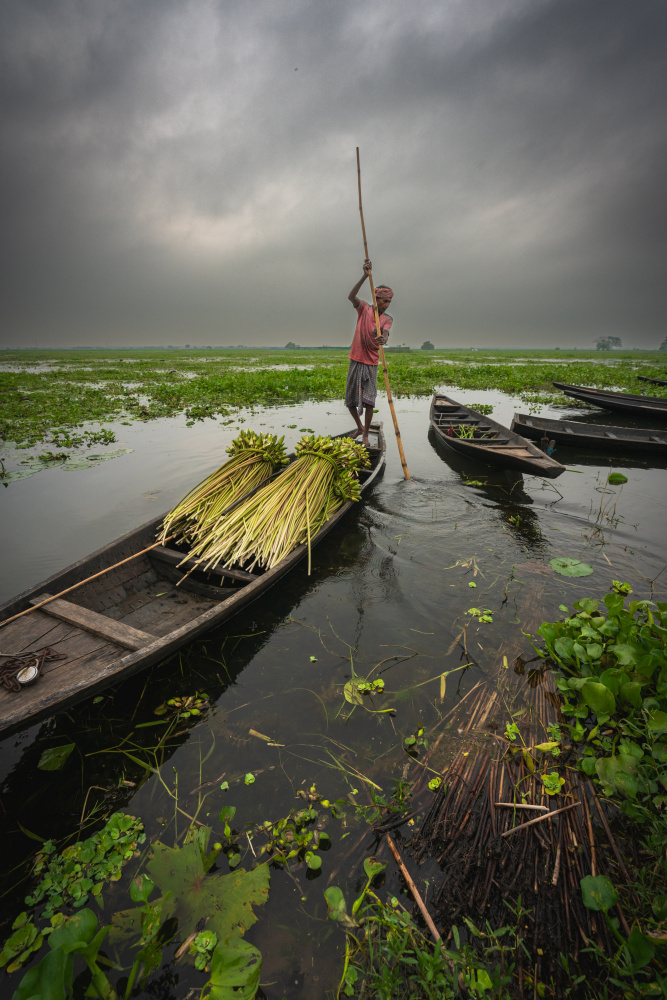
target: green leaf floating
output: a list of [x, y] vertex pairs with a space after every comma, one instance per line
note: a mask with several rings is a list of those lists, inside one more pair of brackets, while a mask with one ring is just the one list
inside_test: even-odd
[[607, 794], [612, 794], [616, 791], [629, 798], [636, 797], [638, 790], [638, 782], [636, 776], [637, 758], [631, 754], [618, 753], [617, 755], [605, 758], [598, 758], [595, 765], [597, 775], [607, 790]]
[[43, 752], [38, 763], [38, 768], [42, 770], [53, 771], [61, 770], [65, 764], [75, 747], [74, 743], [64, 745], [48, 749]]
[[176, 917], [182, 934], [190, 933], [202, 917], [209, 917], [207, 929], [216, 932], [220, 941], [233, 933], [242, 933], [256, 922], [257, 918], [253, 912], [252, 905], [262, 905], [267, 901], [269, 884], [269, 871], [267, 862], [249, 871], [238, 869], [227, 874], [207, 874], [206, 861], [208, 843], [212, 829], [204, 827], [199, 829], [183, 847], [174, 849], [156, 841], [146, 868], [151, 879], [164, 894], [171, 893], [162, 911], [165, 918], [172, 915]]
[[344, 697], [351, 705], [363, 705], [363, 696], [359, 690], [358, 684], [363, 682], [364, 679], [355, 676], [344, 685]]
[[262, 958], [259, 950], [236, 935], [217, 945], [212, 955], [210, 980], [207, 985], [209, 991], [204, 994], [206, 1000], [253, 1000], [259, 988]]
[[582, 577], [587, 576], [593, 573], [593, 568], [589, 565], [577, 559], [566, 557], [557, 557], [550, 560], [549, 564], [558, 574], [568, 577]]
[[589, 875], [583, 878], [580, 883], [583, 903], [589, 910], [607, 912], [618, 900], [617, 894], [610, 879], [605, 875], [593, 876]]
[[628, 482], [628, 478], [624, 474], [617, 472], [613, 472], [608, 475], [607, 482], [611, 485], [622, 485]]
[[598, 715], [605, 715], [610, 716], [614, 714], [616, 706], [614, 695], [610, 689], [602, 683], [587, 679], [581, 688], [581, 695], [585, 703]]
[[667, 714], [666, 712], [655, 709], [649, 712], [648, 721], [648, 728], [653, 735], [659, 735], [667, 732]]

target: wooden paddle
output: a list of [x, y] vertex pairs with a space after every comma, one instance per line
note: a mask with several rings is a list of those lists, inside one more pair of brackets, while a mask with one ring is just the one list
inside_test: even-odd
[[[378, 344], [380, 358], [382, 365], [387, 396], [391, 413], [401, 462], [405, 479], [409, 481], [410, 477], [406, 461], [389, 381], [385, 356], [382, 344]], [[361, 187], [360, 160], [359, 147], [356, 148], [358, 182], [359, 204], [365, 259], [369, 258], [368, 248], [363, 213]], [[381, 336], [380, 323], [375, 288], [372, 273], [368, 273], [370, 284], [376, 327], [376, 333], [378, 340]]]

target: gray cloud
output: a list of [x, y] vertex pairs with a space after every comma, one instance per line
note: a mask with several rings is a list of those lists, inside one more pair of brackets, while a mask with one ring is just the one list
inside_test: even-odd
[[345, 300], [363, 258], [356, 195], [355, 145], [361, 146], [365, 217], [377, 278], [395, 286], [396, 337], [403, 342], [510, 346], [590, 343], [600, 333], [615, 333], [630, 346], [655, 346], [665, 333], [665, 83], [664, 50], [667, 10], [662, 2], [614, 0], [421, 0], [409, 7], [398, 0], [311, 2], [304, 0], [117, 0], [6, 0], [0, 15], [4, 306], [3, 341], [8, 344], [257, 343], [344, 343], [351, 335], [353, 315]]

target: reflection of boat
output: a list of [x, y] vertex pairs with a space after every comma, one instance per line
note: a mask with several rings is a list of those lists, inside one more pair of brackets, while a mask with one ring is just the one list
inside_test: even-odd
[[626, 450], [649, 452], [660, 455], [667, 455], [667, 431], [641, 428], [628, 428], [546, 418], [523, 414], [515, 413], [511, 428], [525, 437], [540, 440], [546, 435], [560, 444], [576, 448], [590, 448], [616, 452]]
[[524, 544], [531, 550], [540, 551], [544, 545], [540, 529], [539, 516], [531, 507], [534, 502], [533, 498], [525, 489], [523, 476], [520, 471], [486, 464], [464, 456], [444, 446], [441, 436], [430, 426], [429, 431], [429, 440], [434, 449], [453, 471], [457, 473], [465, 486], [474, 487], [476, 493], [484, 497], [501, 520], [514, 532], [522, 536]]
[[597, 389], [558, 382], [553, 382], [553, 386], [563, 391], [565, 395], [604, 409], [629, 413], [633, 413], [667, 422], [667, 398], [637, 395]]
[[[2, 654], [22, 655], [50, 648], [55, 654], [66, 654], [66, 658], [42, 661], [43, 675], [33, 684], [16, 692], [0, 687], [0, 732], [2, 736], [47, 716], [161, 660], [182, 645], [226, 621], [265, 592], [308, 554], [307, 544], [300, 545], [270, 571], [250, 573], [239, 570], [214, 568], [208, 573], [177, 568], [185, 552], [153, 544], [164, 513], [1, 606], [1, 622], [73, 586], [76, 590], [0, 628]], [[360, 473], [361, 492], [365, 493], [382, 473], [385, 461], [385, 440], [381, 423], [371, 425], [370, 469]], [[356, 505], [348, 501], [334, 513], [311, 540], [311, 549]], [[26, 666], [35, 662], [35, 656], [25, 655]], [[0, 668], [11, 661], [2, 658]]]
[[639, 375], [638, 374], [637, 378], [642, 381], [662, 386], [667, 386], [667, 379], [663, 379], [645, 376]]
[[476, 460], [554, 479], [565, 471], [564, 467], [518, 434], [478, 412], [462, 405], [444, 395], [435, 394], [432, 401], [430, 415], [431, 424], [444, 445], [461, 454]]
[[490, 499], [497, 500], [497, 491], [512, 494], [513, 498], [523, 503], [532, 503], [532, 498], [525, 490], [522, 472], [496, 466], [491, 466], [473, 458], [469, 458], [443, 445], [442, 436], [430, 425], [428, 436], [430, 443], [441, 458], [446, 461], [450, 468], [459, 475], [464, 484], [472, 484], [484, 488]]

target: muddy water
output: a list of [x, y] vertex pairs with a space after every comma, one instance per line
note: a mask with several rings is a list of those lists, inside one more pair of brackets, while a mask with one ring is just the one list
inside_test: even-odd
[[[403, 398], [396, 404], [412, 481], [403, 481], [388, 413], [381, 412], [388, 432], [388, 467], [369, 499], [316, 550], [311, 577], [303, 566], [223, 629], [213, 632], [164, 664], [55, 719], [3, 742], [0, 757], [4, 793], [2, 915], [9, 922], [21, 909], [30, 880], [26, 863], [36, 846], [25, 831], [58, 839], [74, 834], [82, 817], [121, 807], [143, 818], [149, 838], [173, 843], [188, 823], [174, 803], [192, 816], [200, 800], [195, 787], [210, 782], [199, 816], [219, 833], [218, 813], [224, 804], [238, 807], [234, 825], [277, 819], [299, 803], [294, 793], [315, 784], [322, 795], [365, 803], [369, 781], [386, 790], [405, 773], [404, 738], [423, 725], [428, 732], [478, 680], [495, 676], [503, 657], [531, 651], [525, 635], [582, 595], [603, 596], [614, 578], [631, 582], [637, 596], [665, 599], [667, 548], [663, 529], [665, 468], [631, 456], [622, 461], [563, 449], [555, 455], [572, 470], [554, 481], [498, 472], [448, 457], [428, 435], [428, 400]], [[224, 458], [224, 447], [241, 426], [280, 431], [292, 445], [303, 427], [333, 433], [347, 429], [350, 418], [331, 403], [239, 413], [243, 420], [222, 426], [211, 421], [191, 427], [174, 420], [116, 428], [119, 446], [134, 451], [80, 473], [53, 468], [0, 490], [4, 527], [2, 597], [8, 597], [169, 507]], [[331, 880], [350, 896], [361, 882], [361, 863], [373, 837], [364, 835], [351, 803], [343, 820], [319, 812], [333, 843], [319, 873], [272, 871], [269, 901], [247, 936], [262, 950], [264, 994], [270, 998], [320, 998], [336, 985], [343, 937], [327, 918], [322, 891]], [[150, 753], [160, 736], [153, 710], [166, 698], [198, 692], [209, 694], [211, 706], [198, 721], [190, 718], [158, 758]], [[172, 965], [174, 946], [168, 946], [159, 976], [161, 997], [183, 997], [204, 979], [191, 968]], [[351, 675], [369, 676], [385, 681], [385, 692], [353, 709], [342, 692]], [[458, 392], [462, 402], [494, 404], [494, 418], [509, 424], [516, 402], [492, 392]], [[77, 749], [61, 772], [39, 771], [37, 761], [46, 747], [74, 741]], [[594, 574], [574, 581], [556, 575], [547, 563], [555, 556], [574, 556], [592, 565]], [[128, 904], [125, 880], [105, 891], [105, 917]], [[612, 494], [603, 488], [610, 468], [624, 471], [630, 482]], [[248, 868], [259, 845], [243, 835], [237, 841]], [[458, 744], [455, 730], [444, 738], [440, 767]], [[0, 981], [0, 996], [11, 996], [17, 976]], [[493, 622], [479, 623], [471, 607], [490, 612]], [[470, 664], [449, 677], [442, 693], [440, 674]], [[160, 768], [160, 777], [140, 766], [137, 758]], [[276, 747], [249, 733], [250, 729], [271, 737]], [[393, 707], [394, 716], [369, 711]], [[256, 781], [246, 786], [243, 776], [251, 771]]]

